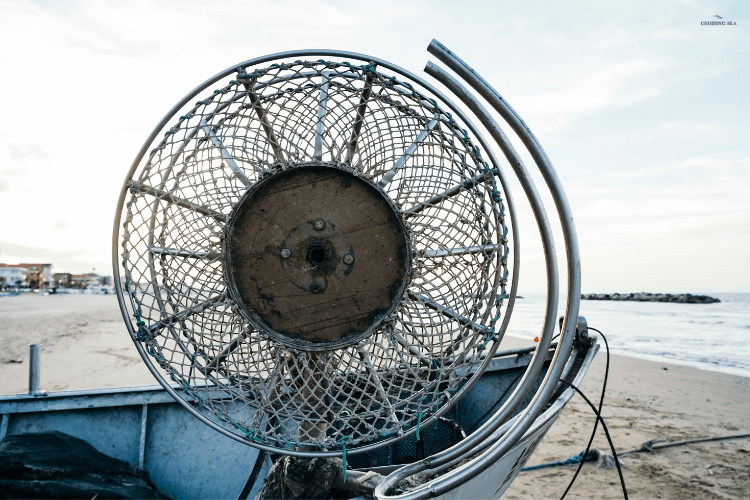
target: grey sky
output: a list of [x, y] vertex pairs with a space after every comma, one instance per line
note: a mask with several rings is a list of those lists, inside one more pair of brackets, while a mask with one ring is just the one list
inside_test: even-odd
[[[0, 123], [0, 262], [37, 261], [53, 262], [56, 271], [96, 271], [110, 274], [111, 230], [118, 193], [130, 163], [151, 130], [172, 105], [196, 85], [226, 67], [262, 54], [300, 48], [335, 48], [375, 55], [418, 73], [430, 57], [425, 48], [434, 36], [469, 62], [508, 99], [540, 139], [564, 183], [575, 215], [582, 252], [583, 291], [638, 291], [671, 292], [750, 291], [750, 4], [737, 2], [564, 2], [534, 6], [526, 2], [286, 1], [190, 2], [14, 1], [0, 1], [0, 86], [4, 109]], [[529, 211], [520, 206], [523, 244], [521, 291], [541, 291], [544, 283], [541, 253]], [[700, 26], [717, 14], [737, 26]]]

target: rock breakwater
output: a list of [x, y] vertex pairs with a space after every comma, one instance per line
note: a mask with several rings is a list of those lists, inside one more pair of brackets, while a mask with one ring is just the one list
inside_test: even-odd
[[691, 303], [705, 304], [710, 303], [717, 303], [721, 301], [717, 298], [704, 295], [680, 294], [656, 294], [641, 292], [642, 293], [619, 294], [620, 293], [608, 294], [582, 294], [582, 300], [602, 300], [625, 301], [660, 302]]

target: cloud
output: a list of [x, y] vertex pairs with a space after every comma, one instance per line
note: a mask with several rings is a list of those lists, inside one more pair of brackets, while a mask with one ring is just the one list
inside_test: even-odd
[[[4, 256], [11, 244], [20, 260], [32, 255], [73, 271], [108, 267], [114, 208], [126, 171], [151, 129], [175, 102], [210, 75], [250, 57], [297, 48], [338, 48], [381, 56], [418, 73], [429, 57], [423, 49], [434, 35], [466, 59], [506, 97], [541, 140], [562, 176], [576, 216], [585, 262], [607, 276], [619, 270], [643, 277], [637, 258], [666, 262], [667, 256], [695, 246], [696, 237], [713, 236], [736, 261], [749, 243], [737, 228], [746, 227], [748, 181], [747, 107], [738, 99], [731, 113], [719, 113], [716, 108], [727, 100], [710, 79], [729, 72], [739, 88], [747, 81], [747, 35], [739, 30], [719, 36], [685, 20], [705, 7], [697, 4], [643, 2], [616, 9], [598, 2], [540, 8], [515, 2], [498, 9], [493, 3], [441, 4], [384, 0], [376, 5], [314, 0], [197, 2], [136, 0], [129, 2], [82, 0], [73, 3], [4, 1], [0, 25], [0, 68], [5, 120], [0, 121], [0, 213], [16, 215], [0, 219]], [[639, 118], [621, 122], [627, 109]], [[526, 265], [523, 280], [536, 271]], [[676, 260], [686, 266], [693, 260]]]
[[18, 162], [25, 162], [23, 161], [47, 158], [48, 154], [46, 150], [39, 144], [34, 144], [24, 147], [18, 147], [11, 144], [9, 147], [9, 156], [11, 160]]
[[635, 60], [627, 62], [609, 65], [589, 72], [565, 83], [560, 89], [515, 97], [519, 108], [536, 116], [538, 129], [542, 133], [562, 130], [581, 117], [617, 106], [627, 106], [659, 95], [661, 90], [656, 86], [642, 88], [630, 85], [635, 79], [658, 68], [654, 61]]
[[743, 174], [747, 175], [750, 171], [750, 157], [743, 157], [740, 152], [727, 152], [713, 155], [690, 158], [677, 164], [676, 167], [682, 169], [696, 169], [707, 168], [725, 171], [732, 171], [739, 175]]

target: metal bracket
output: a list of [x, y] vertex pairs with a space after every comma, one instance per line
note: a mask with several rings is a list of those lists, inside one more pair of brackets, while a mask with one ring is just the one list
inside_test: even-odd
[[576, 329], [575, 344], [583, 346], [590, 346], [595, 343], [595, 339], [589, 335], [587, 322], [586, 318], [582, 316], [578, 316], [578, 320], [577, 322]]

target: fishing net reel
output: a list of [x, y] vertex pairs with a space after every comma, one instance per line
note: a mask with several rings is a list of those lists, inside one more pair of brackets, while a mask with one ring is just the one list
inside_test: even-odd
[[121, 194], [114, 232], [114, 265], [120, 303], [130, 333], [146, 364], [163, 386], [191, 413], [221, 433], [261, 449], [289, 455], [323, 457], [374, 450], [401, 440], [436, 421], [467, 392], [492, 358], [507, 325], [507, 304], [515, 295], [508, 215], [512, 215], [499, 167], [476, 130], [459, 109], [423, 80], [385, 61], [338, 51], [300, 51], [259, 58], [226, 70], [192, 91], [160, 122], [134, 161]]

